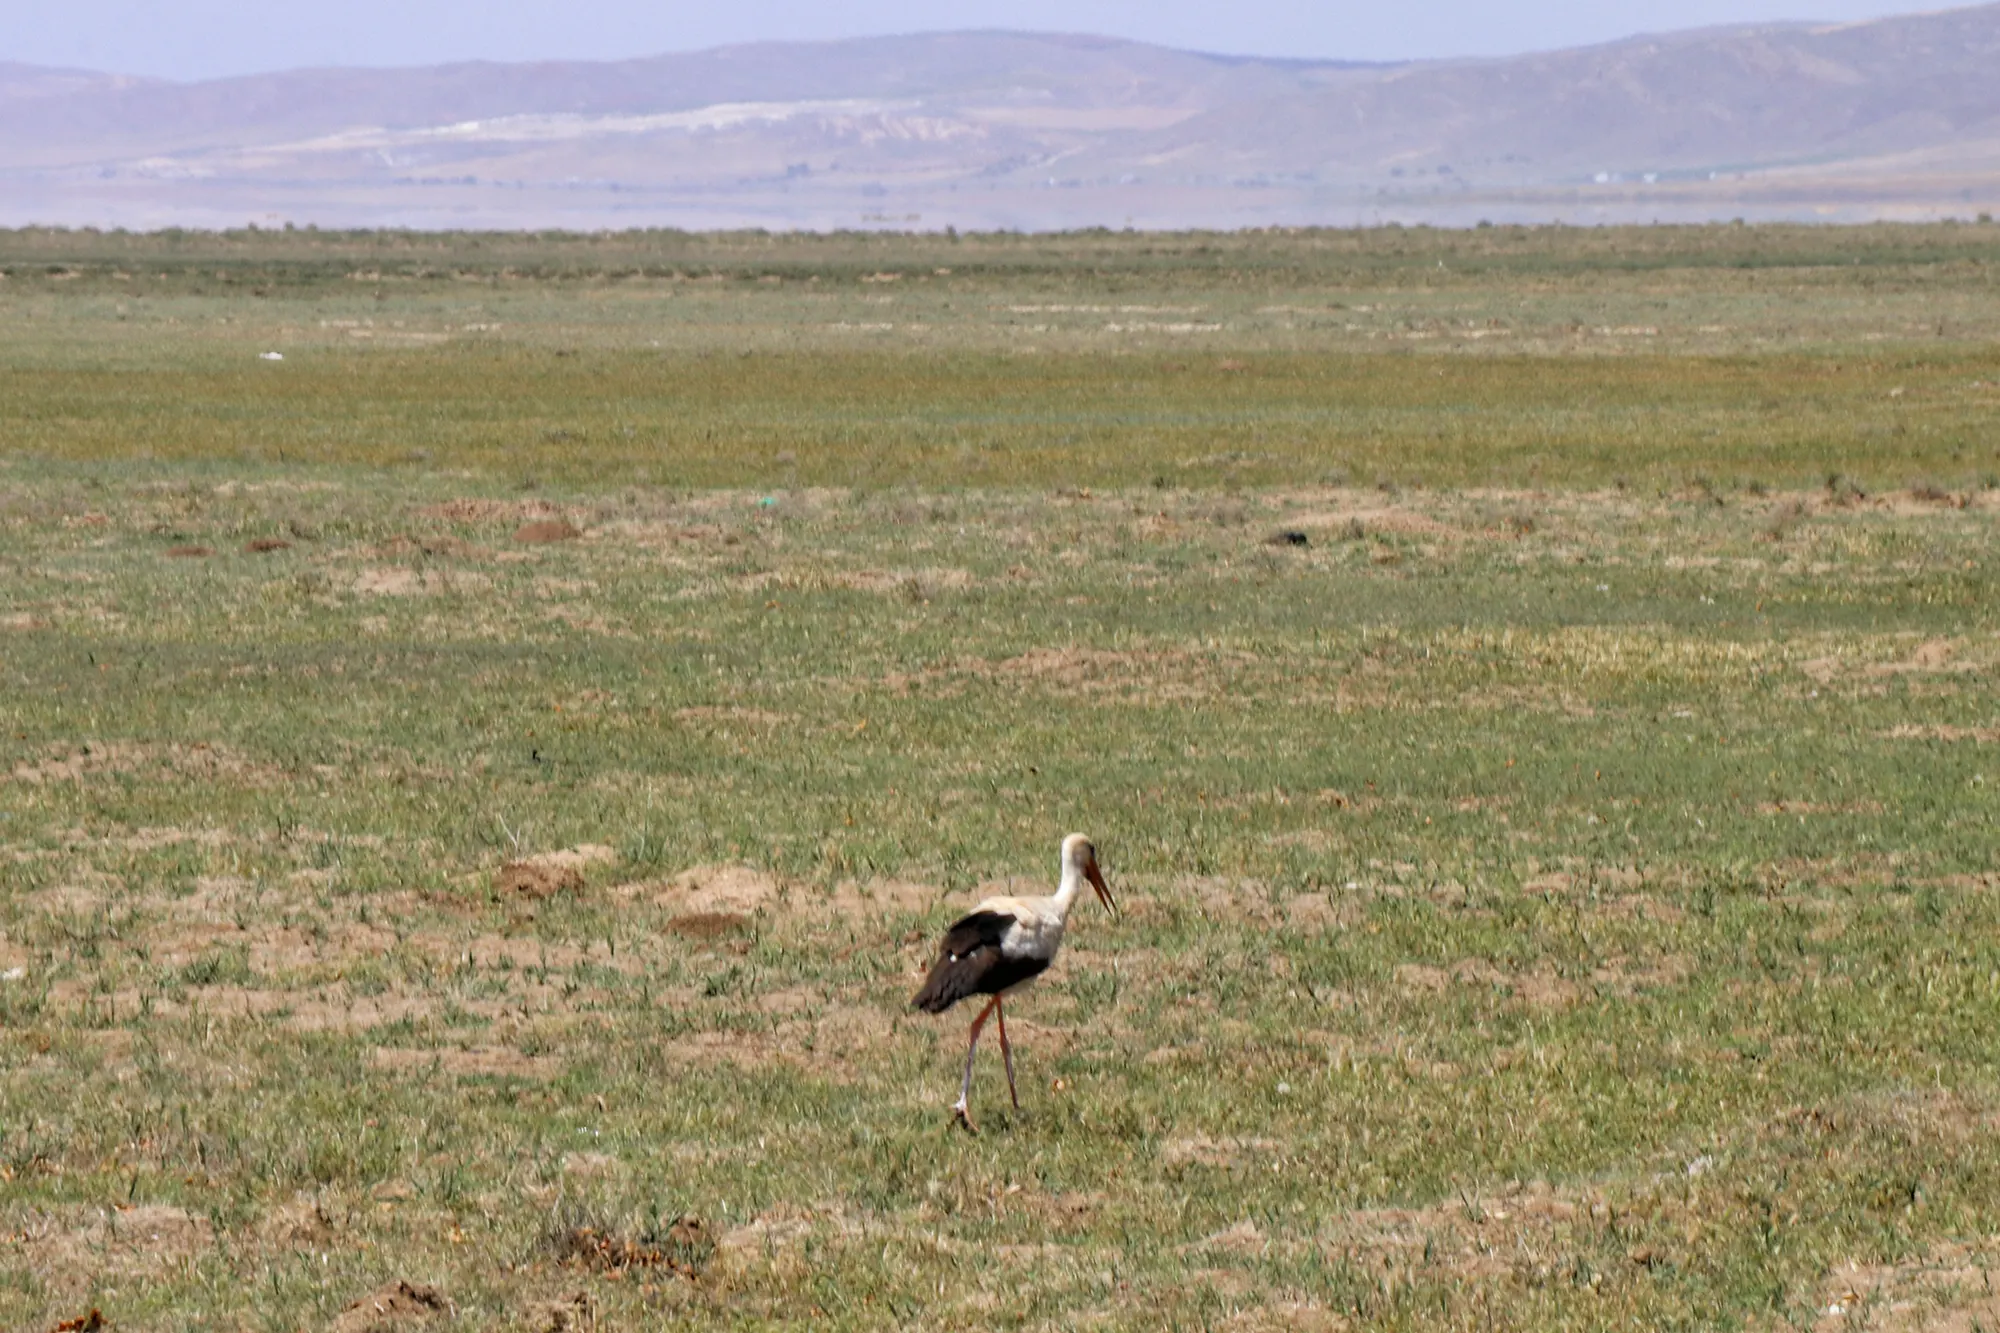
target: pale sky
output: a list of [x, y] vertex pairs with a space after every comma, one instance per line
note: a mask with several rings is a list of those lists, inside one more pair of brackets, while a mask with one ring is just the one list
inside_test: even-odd
[[1367, 60], [1503, 54], [1598, 42], [1639, 33], [1727, 23], [1796, 18], [1843, 21], [1939, 7], [1888, 0], [1402, 0], [975, 0], [959, 3], [873, 0], [413, 0], [0, 0], [0, 59], [187, 79], [310, 66], [415, 65], [461, 60], [612, 59], [770, 39], [797, 40], [971, 28], [1091, 32], [1213, 52]]

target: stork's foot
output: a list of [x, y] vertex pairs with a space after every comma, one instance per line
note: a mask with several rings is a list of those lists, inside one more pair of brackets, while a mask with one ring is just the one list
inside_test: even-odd
[[953, 1105], [954, 1123], [962, 1127], [970, 1134], [977, 1134], [978, 1130], [969, 1113], [969, 1106], [965, 1100], [961, 1099]]

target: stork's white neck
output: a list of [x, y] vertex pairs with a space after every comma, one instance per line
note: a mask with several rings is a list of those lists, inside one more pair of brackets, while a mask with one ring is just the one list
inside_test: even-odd
[[1064, 857], [1061, 878], [1057, 891], [1049, 901], [1057, 921], [1065, 920], [1085, 884], [1085, 877], [1080, 862]]

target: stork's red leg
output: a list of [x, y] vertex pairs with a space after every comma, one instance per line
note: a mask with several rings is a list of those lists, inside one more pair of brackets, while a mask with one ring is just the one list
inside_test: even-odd
[[1011, 1049], [1006, 1032], [1004, 1018], [1004, 1009], [1000, 997], [996, 995], [993, 1003], [998, 1024], [998, 1031], [1008, 1083], [1010, 1095], [1014, 1109], [1019, 1110], [1020, 1105], [1015, 1087], [1014, 1070], [1011, 1055]]
[[969, 1093], [978, 1038], [986, 1020], [1000, 1002], [997, 994], [981, 1012], [972, 1025], [969, 1037], [967, 1058], [960, 1096], [953, 1108], [957, 1119], [970, 1131], [977, 1132], [969, 1114]]

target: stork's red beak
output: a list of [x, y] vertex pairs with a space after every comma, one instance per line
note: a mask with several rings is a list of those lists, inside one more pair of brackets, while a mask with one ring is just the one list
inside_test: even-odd
[[1100, 900], [1113, 915], [1117, 915], [1117, 908], [1109, 889], [1093, 856], [1085, 863], [1084, 872]]

